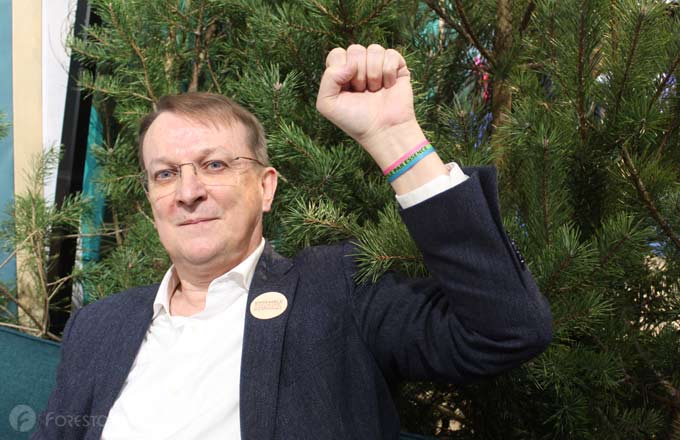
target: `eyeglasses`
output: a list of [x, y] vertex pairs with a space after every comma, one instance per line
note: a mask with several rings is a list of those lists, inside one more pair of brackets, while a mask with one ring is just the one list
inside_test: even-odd
[[226, 159], [210, 159], [198, 164], [194, 162], [190, 162], [178, 164], [172, 164], [156, 170], [146, 170], [142, 172], [142, 180], [145, 190], [152, 199], [159, 199], [174, 193], [182, 176], [182, 166], [191, 165], [195, 175], [202, 184], [208, 186], [239, 186], [242, 176], [250, 163], [256, 163], [262, 166], [266, 166], [257, 159], [242, 156]]

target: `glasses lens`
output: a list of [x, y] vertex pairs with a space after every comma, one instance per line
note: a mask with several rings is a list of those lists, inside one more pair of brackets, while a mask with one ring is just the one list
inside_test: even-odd
[[[149, 171], [144, 180], [146, 184], [145, 188], [152, 199], [157, 200], [171, 195], [182, 185], [192, 184], [187, 180], [196, 179], [201, 184], [209, 187], [240, 186], [243, 176], [251, 164], [259, 163], [255, 160], [242, 157], [231, 159], [217, 159], [208, 161], [200, 165], [189, 163], [177, 165], [171, 168]], [[192, 165], [190, 168], [184, 165]]]

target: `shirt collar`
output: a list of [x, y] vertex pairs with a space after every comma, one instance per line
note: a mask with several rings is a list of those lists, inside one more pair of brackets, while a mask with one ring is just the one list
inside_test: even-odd
[[[208, 295], [215, 294], [217, 289], [226, 282], [230, 281], [234, 282], [247, 293], [253, 278], [256, 267], [265, 245], [265, 240], [263, 237], [261, 242], [253, 252], [234, 268], [213, 280], [210, 284], [208, 290]], [[162, 311], [170, 315], [170, 310], [169, 299], [179, 283], [179, 279], [173, 264], [165, 274], [158, 289], [153, 305], [153, 315], [152, 319], [155, 319]], [[208, 306], [208, 298], [206, 298], [206, 309]]]

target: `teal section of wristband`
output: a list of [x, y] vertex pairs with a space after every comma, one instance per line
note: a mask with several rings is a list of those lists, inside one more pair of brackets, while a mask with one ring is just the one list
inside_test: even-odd
[[421, 160], [429, 154], [434, 152], [436, 150], [430, 144], [428, 146], [411, 158], [407, 159], [402, 167], [394, 170], [387, 177], [387, 182], [391, 183], [415, 165]]

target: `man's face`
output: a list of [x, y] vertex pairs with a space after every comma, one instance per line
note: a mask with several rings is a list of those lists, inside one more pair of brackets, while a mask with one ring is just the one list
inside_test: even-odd
[[[262, 235], [262, 213], [270, 210], [276, 186], [276, 172], [272, 167], [265, 168], [254, 162], [247, 161], [246, 167], [238, 174], [238, 178], [227, 185], [207, 185], [195, 174], [192, 165], [182, 165], [181, 176], [160, 198], [151, 190], [149, 196], [155, 223], [160, 239], [174, 264], [179, 267], [192, 267], [199, 266], [207, 271], [225, 271], [237, 264], [259, 245]], [[253, 153], [248, 146], [245, 126], [237, 122], [229, 126], [197, 123], [175, 114], [166, 112], [158, 116], [149, 128], [144, 139], [143, 154], [145, 168], [150, 175], [179, 164], [193, 163], [196, 167], [205, 166], [215, 160], [240, 156], [253, 157]]]

